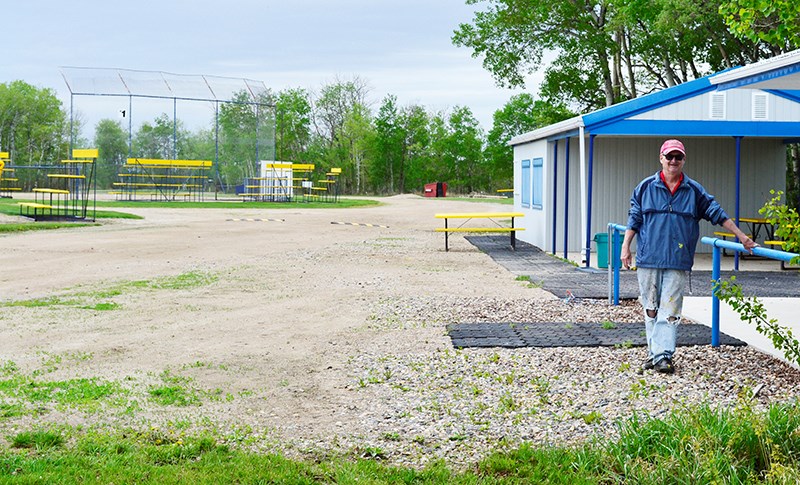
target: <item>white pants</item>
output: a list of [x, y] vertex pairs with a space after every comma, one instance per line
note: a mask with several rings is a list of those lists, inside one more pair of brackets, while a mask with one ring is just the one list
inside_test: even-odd
[[687, 273], [683, 270], [644, 268], [638, 268], [637, 274], [640, 290], [640, 301], [643, 306], [649, 357], [656, 363], [664, 358], [671, 358], [675, 351], [677, 332], [677, 325], [681, 323], [682, 314], [683, 294]]

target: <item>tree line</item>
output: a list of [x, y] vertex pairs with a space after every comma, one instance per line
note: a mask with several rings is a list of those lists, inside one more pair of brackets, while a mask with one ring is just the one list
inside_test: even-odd
[[[215, 181], [221, 188], [231, 190], [246, 179], [257, 175], [257, 159], [316, 164], [323, 172], [333, 167], [342, 168], [340, 191], [350, 194], [392, 194], [422, 191], [425, 183], [445, 181], [454, 193], [485, 192], [512, 186], [511, 149], [505, 144], [511, 136], [572, 116], [566, 109], [547, 107], [527, 93], [513, 96], [506, 105], [495, 113], [493, 127], [485, 133], [468, 106], [458, 106], [446, 111], [433, 111], [420, 104], [400, 105], [395, 95], [387, 95], [376, 107], [370, 102], [368, 82], [358, 77], [350, 80], [337, 80], [325, 85], [315, 94], [305, 89], [293, 88], [262, 95], [256, 106], [245, 92], [237, 94], [232, 102], [220, 104], [218, 121], [210, 120], [207, 128], [188, 130], [183, 121], [164, 114], [143, 123], [130, 134], [119, 120], [102, 119], [95, 125], [93, 139], [86, 138], [81, 114], [75, 117], [71, 135], [68, 116], [52, 89], [34, 87], [20, 80], [0, 85], [0, 145], [11, 152], [16, 166], [47, 166], [67, 157], [71, 136], [74, 147], [96, 146], [100, 152], [97, 168], [98, 188], [111, 188], [128, 157], [173, 159], [219, 159]], [[42, 181], [43, 172], [22, 170], [17, 175], [27, 189]]]
[[[212, 120], [205, 129], [187, 130], [183, 122], [164, 114], [142, 124], [130, 136], [117, 120], [103, 119], [94, 128], [93, 140], [84, 139], [81, 120], [71, 126], [53, 90], [37, 88], [22, 81], [0, 84], [0, 149], [11, 151], [15, 165], [43, 164], [66, 157], [70, 139], [77, 146], [99, 147], [98, 186], [109, 187], [128, 155], [151, 158], [217, 159], [216, 183], [227, 189], [256, 174], [256, 159], [273, 159], [342, 168], [341, 187], [345, 194], [393, 194], [420, 190], [426, 182], [445, 181], [454, 192], [490, 191], [512, 186], [512, 151], [505, 143], [513, 136], [568, 118], [575, 113], [598, 109], [738, 65], [750, 63], [800, 47], [800, 13], [797, 0], [564, 0], [559, 2], [531, 0], [466, 0], [468, 4], [483, 5], [470, 22], [456, 26], [452, 43], [470, 49], [501, 86], [522, 87], [527, 73], [543, 69], [545, 75], [537, 98], [529, 94], [515, 95], [494, 113], [492, 126], [485, 132], [467, 106], [456, 106], [446, 111], [433, 111], [420, 104], [401, 104], [393, 94], [375, 103], [370, 99], [368, 82], [359, 78], [329, 82], [314, 93], [300, 87], [262, 94], [257, 108], [245, 94], [220, 106], [218, 126]], [[800, 153], [790, 146], [788, 173], [790, 201], [799, 197]], [[25, 184], [35, 183], [31, 178], [21, 174]]]

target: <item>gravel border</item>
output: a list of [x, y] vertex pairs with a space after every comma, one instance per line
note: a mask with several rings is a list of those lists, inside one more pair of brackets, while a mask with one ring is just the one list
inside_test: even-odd
[[529, 442], [541, 445], [568, 445], [595, 439], [602, 441], [616, 437], [618, 421], [637, 415], [644, 418], [656, 418], [703, 402], [715, 406], [734, 406], [758, 390], [753, 403], [763, 409], [771, 403], [796, 400], [800, 372], [784, 363], [749, 347], [711, 346], [681, 347], [676, 354], [676, 372], [673, 376], [640, 371], [640, 364], [644, 356], [642, 348], [585, 348], [453, 349], [442, 336], [446, 324], [461, 321], [601, 321], [606, 318], [616, 322], [639, 321], [641, 309], [636, 301], [617, 308], [593, 301], [473, 299], [454, 297], [421, 297], [379, 302], [368, 325], [370, 329], [395, 330], [395, 337], [412, 340], [426, 338], [437, 343], [434, 350], [404, 351], [405, 345], [360, 351], [345, 369], [349, 376], [353, 410], [360, 411], [358, 429], [332, 436], [295, 440], [288, 449], [304, 450], [318, 457], [321, 450], [357, 453], [364, 457], [381, 458], [393, 465], [420, 467], [440, 458], [457, 468], [470, 466], [491, 452]]

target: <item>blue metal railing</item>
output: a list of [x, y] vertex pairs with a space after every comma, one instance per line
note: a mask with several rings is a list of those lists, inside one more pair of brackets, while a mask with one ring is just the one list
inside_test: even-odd
[[[619, 238], [625, 236], [618, 234], [627, 230], [627, 226], [613, 223], [608, 223], [608, 299], [610, 304], [619, 305], [619, 278], [621, 262], [618, 247], [622, 242]], [[616, 243], [620, 240], [620, 244]]]
[[[713, 246], [712, 285], [716, 285], [720, 280], [720, 266], [722, 249], [727, 249], [739, 252], [748, 252], [742, 244], [709, 237], [703, 237], [700, 242]], [[798, 256], [798, 254], [765, 248], [757, 247], [752, 250], [753, 255], [764, 257], [781, 261], [788, 262]], [[714, 348], [719, 346], [719, 300], [716, 289], [712, 295], [712, 340], [711, 344]]]

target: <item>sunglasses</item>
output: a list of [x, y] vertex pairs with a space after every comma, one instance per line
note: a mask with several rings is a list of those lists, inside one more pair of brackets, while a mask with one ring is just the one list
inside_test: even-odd
[[663, 156], [669, 161], [671, 161], [674, 159], [678, 161], [683, 161], [685, 157], [683, 154], [667, 154]]

